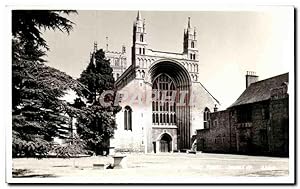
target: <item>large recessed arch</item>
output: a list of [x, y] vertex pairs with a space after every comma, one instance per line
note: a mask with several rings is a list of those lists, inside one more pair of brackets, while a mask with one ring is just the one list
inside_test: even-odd
[[[190, 148], [190, 110], [189, 103], [191, 83], [191, 79], [189, 74], [185, 67], [178, 62], [174, 60], [170, 59], [162, 59], [152, 63], [149, 69], [149, 75], [151, 80], [151, 84], [157, 83], [156, 79], [160, 77], [158, 76], [165, 75], [171, 78], [169, 81], [174, 81], [177, 94], [175, 105], [175, 117], [174, 115], [174, 111], [171, 106], [166, 103], [170, 108], [170, 109], [164, 107], [160, 108], [154, 107], [152, 109], [153, 121], [153, 125], [160, 127], [171, 126], [177, 126], [177, 144], [179, 149]], [[167, 115], [171, 118], [167, 120], [172, 120], [172, 116], [174, 116], [175, 122], [171, 121], [169, 123], [165, 121], [166, 111], [167, 110]], [[180, 100], [179, 94], [183, 94], [183, 92], [185, 96], [185, 100], [183, 104]], [[158, 123], [156, 119], [157, 114], [159, 116], [163, 116], [163, 119], [158, 119]], [[165, 106], [164, 102], [160, 101], [159, 100], [159, 104], [164, 104], [160, 106]], [[152, 103], [153, 106], [156, 103]], [[166, 90], [173, 91], [168, 89]], [[159, 120], [163, 120], [162, 122]]]
[[170, 59], [161, 59], [152, 63], [149, 69], [149, 74], [151, 78], [151, 82], [158, 74], [162, 73], [166, 73], [172, 77], [175, 81], [178, 87], [179, 86], [186, 85], [190, 86], [191, 84], [191, 79], [189, 74], [185, 67], [178, 62], [178, 61]]

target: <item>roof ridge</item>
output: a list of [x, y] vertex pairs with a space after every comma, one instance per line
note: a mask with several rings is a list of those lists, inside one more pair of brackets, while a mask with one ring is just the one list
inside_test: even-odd
[[254, 84], [258, 83], [269, 80], [273, 79], [277, 77], [284, 76], [282, 75], [287, 75], [290, 73], [288, 72], [284, 73], [279, 75], [273, 76], [272, 77], [261, 80], [257, 81], [258, 82], [251, 83], [251, 85]]
[[270, 99], [270, 89], [275, 88], [281, 85], [280, 82], [288, 82], [288, 78], [287, 78], [289, 73], [288, 72], [283, 74], [278, 75], [253, 83], [244, 90], [241, 94], [228, 108], [232, 108], [232, 107], [241, 105], [245, 104], [249, 104], [266, 100]]

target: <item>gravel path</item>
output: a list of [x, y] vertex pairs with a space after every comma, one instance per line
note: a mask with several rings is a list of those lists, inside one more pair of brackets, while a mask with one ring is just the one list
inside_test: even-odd
[[207, 176], [211, 177], [226, 176], [268, 177], [277, 177], [288, 176], [288, 158], [265, 157], [259, 156], [230, 155], [228, 154], [217, 154], [199, 153], [195, 154], [175, 153], [167, 153], [163, 154], [124, 154], [127, 156], [123, 161], [123, 169], [94, 169], [93, 164], [97, 163], [106, 165], [113, 164], [113, 159], [111, 156], [105, 157], [100, 156], [94, 157], [88, 157], [67, 159], [55, 158], [45, 158], [40, 160], [32, 158], [23, 158], [13, 159], [13, 178], [45, 178], [78, 177], [82, 178], [97, 177], [97, 178], [112, 177], [116, 178], [125, 176], [130, 177], [142, 177], [146, 178], [167, 176], [168, 177], [192, 177]]

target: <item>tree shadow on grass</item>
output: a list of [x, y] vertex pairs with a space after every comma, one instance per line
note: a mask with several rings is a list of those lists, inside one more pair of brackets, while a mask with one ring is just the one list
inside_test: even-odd
[[15, 178], [39, 178], [54, 177], [58, 177], [52, 174], [33, 174], [31, 173], [33, 172], [28, 169], [13, 169], [12, 173], [12, 177]]

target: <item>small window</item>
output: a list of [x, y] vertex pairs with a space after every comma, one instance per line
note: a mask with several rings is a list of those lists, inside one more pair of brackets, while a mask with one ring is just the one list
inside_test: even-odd
[[243, 106], [238, 109], [237, 112], [237, 122], [239, 123], [243, 123], [252, 122], [252, 110], [251, 106], [247, 105], [248, 106]]
[[210, 110], [206, 107], [203, 114], [204, 128], [205, 129], [209, 128], [210, 126]]
[[143, 53], [145, 56], [145, 48], [143, 48]]
[[115, 59], [115, 66], [119, 66], [119, 60], [117, 59]]
[[143, 42], [143, 34], [141, 34], [140, 37], [140, 41]]
[[124, 112], [124, 129], [127, 130], [131, 130], [132, 132], [132, 109], [128, 106], [126, 106]]
[[194, 48], [194, 42], [191, 42], [191, 48]]
[[260, 129], [259, 136], [260, 136], [260, 140], [261, 144], [266, 144], [267, 142], [267, 130], [265, 129]]
[[142, 48], [139, 48], [139, 54], [142, 54]]
[[218, 120], [214, 120], [213, 124], [215, 127], [218, 126]]
[[268, 108], [268, 106], [264, 106], [262, 109], [262, 119], [267, 120], [270, 118], [269, 106]]

